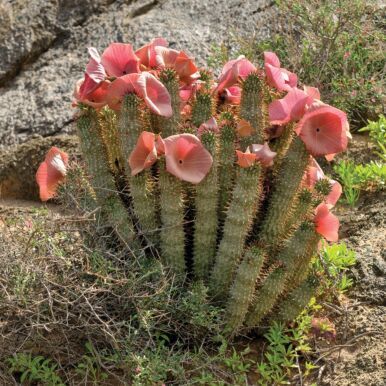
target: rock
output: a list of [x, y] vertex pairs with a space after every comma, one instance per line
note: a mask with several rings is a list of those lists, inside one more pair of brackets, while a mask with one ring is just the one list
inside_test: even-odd
[[225, 5], [224, 0], [86, 0], [81, 2], [74, 0], [3, 0], [0, 6], [0, 146], [7, 146], [24, 141], [35, 133], [45, 136], [73, 131], [73, 110], [71, 106], [72, 92], [76, 80], [82, 77], [82, 72], [87, 61], [87, 46], [95, 46], [101, 51], [112, 41], [132, 42], [136, 48], [157, 36], [162, 36], [169, 40], [171, 47], [182, 48], [197, 57], [198, 63], [203, 64], [210, 52], [211, 46], [215, 43], [226, 42], [232, 32], [259, 38], [267, 36], [275, 24], [274, 20], [276, 12], [272, 1], [262, 0], [228, 0]]

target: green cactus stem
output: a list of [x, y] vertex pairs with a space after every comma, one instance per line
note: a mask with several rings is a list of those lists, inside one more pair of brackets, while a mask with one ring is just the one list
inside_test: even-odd
[[271, 251], [275, 249], [281, 241], [280, 236], [285, 233], [286, 220], [292, 212], [293, 205], [301, 183], [302, 178], [309, 162], [309, 155], [302, 140], [297, 136], [292, 142], [287, 152], [280, 170], [279, 169], [274, 190], [270, 198], [267, 212], [262, 225], [259, 237], [259, 241], [262, 245], [266, 245]]
[[158, 246], [159, 240], [159, 234], [157, 233], [160, 226], [157, 220], [155, 196], [154, 191], [155, 184], [149, 170], [145, 170], [132, 177], [128, 161], [129, 157], [135, 146], [140, 135], [143, 130], [143, 121], [141, 113], [141, 100], [134, 94], [129, 94], [124, 98], [120, 112], [118, 130], [119, 135], [120, 151], [125, 162], [125, 171], [126, 177], [129, 183], [129, 188], [135, 214], [138, 219], [142, 235], [147, 241], [148, 245]]
[[225, 313], [227, 320], [227, 326], [232, 332], [236, 332], [241, 327], [243, 323], [254, 294], [257, 279], [264, 261], [264, 253], [259, 247], [252, 247], [247, 249], [241, 262], [237, 270], [236, 276], [230, 291], [230, 296], [226, 312]]
[[257, 290], [255, 298], [253, 301], [252, 306], [250, 311], [247, 315], [245, 324], [249, 327], [253, 327], [258, 326], [260, 322], [264, 317], [274, 306], [276, 301], [279, 296], [283, 291], [285, 287], [286, 270], [282, 267], [277, 267], [271, 271], [265, 279], [262, 284]]
[[192, 109], [192, 123], [197, 127], [198, 127], [212, 117], [214, 112], [214, 105], [212, 97], [209, 93], [198, 92], [194, 103]]
[[294, 127], [294, 123], [290, 123], [285, 126], [281, 135], [273, 142], [272, 146], [272, 150], [277, 153], [274, 162], [273, 170], [275, 175], [281, 169], [281, 165], [285, 156], [285, 155], [288, 150], [291, 143], [295, 136]]
[[221, 115], [220, 126], [221, 124], [219, 143], [220, 143], [219, 150], [219, 199], [218, 210], [220, 222], [223, 223], [226, 212], [226, 208], [230, 200], [235, 174], [235, 152], [236, 126], [234, 118], [230, 112], [226, 112]]
[[236, 179], [230, 203], [226, 213], [226, 218], [223, 230], [223, 234], [216, 257], [215, 264], [210, 282], [210, 287], [213, 294], [217, 297], [225, 297], [232, 282], [234, 271], [242, 250], [243, 250], [246, 238], [251, 228], [253, 219], [257, 213], [262, 187], [260, 179], [261, 173], [261, 168], [258, 163], [248, 168], [240, 168], [239, 173]]
[[201, 141], [206, 148], [212, 155], [213, 159], [213, 163], [210, 171], [203, 181], [196, 186], [196, 195], [195, 204], [196, 214], [194, 232], [194, 272], [197, 279], [206, 279], [209, 274], [210, 269], [213, 264], [214, 258], [216, 251], [216, 244], [218, 220], [217, 208], [218, 196], [217, 150], [216, 134], [212, 132], [204, 132], [201, 137]]
[[129, 217], [126, 209], [122, 203], [117, 193], [113, 176], [110, 170], [105, 147], [101, 138], [100, 127], [98, 123], [97, 112], [88, 108], [87, 113], [83, 113], [78, 120], [78, 130], [82, 152], [85, 160], [89, 175], [91, 179], [91, 183], [96, 195], [97, 201], [101, 208], [102, 215], [106, 218], [108, 225], [112, 227], [123, 244], [135, 254], [140, 248], [133, 224]]
[[307, 305], [314, 294], [318, 286], [318, 282], [317, 278], [313, 276], [309, 276], [305, 281], [296, 288], [289, 293], [286, 297], [277, 307], [278, 311], [273, 314], [270, 319], [271, 323], [274, 321], [281, 322], [285, 322], [294, 320], [299, 314]]
[[[263, 283], [261, 288], [257, 289], [255, 302], [246, 321], [249, 326], [256, 326], [261, 321], [274, 305], [277, 299], [285, 289], [292, 288], [292, 277], [298, 273], [300, 262], [305, 260], [309, 263], [310, 255], [312, 256], [314, 249], [315, 232], [312, 225], [311, 226], [307, 223], [303, 223], [296, 231], [292, 237], [286, 241], [282, 249], [275, 258], [271, 258], [270, 264], [279, 264], [280, 267], [269, 274]], [[273, 284], [275, 288], [268, 288]], [[267, 293], [269, 293], [269, 301], [267, 298]]]
[[250, 123], [254, 130], [251, 136], [240, 140], [241, 149], [244, 151], [251, 144], [262, 144], [264, 141], [264, 131], [266, 123], [266, 109], [264, 89], [263, 81], [259, 77], [257, 73], [251, 73], [245, 80], [242, 85], [242, 93], [240, 107], [240, 117]]

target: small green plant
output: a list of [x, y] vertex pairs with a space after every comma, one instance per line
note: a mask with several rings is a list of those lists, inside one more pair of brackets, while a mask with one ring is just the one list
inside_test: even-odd
[[359, 130], [359, 132], [368, 132], [371, 140], [377, 145], [378, 149], [376, 153], [383, 161], [386, 161], [386, 118], [382, 113], [379, 117], [378, 121], [369, 121], [367, 126]]
[[30, 353], [17, 353], [12, 357], [8, 358], [7, 362], [9, 366], [9, 370], [12, 374], [16, 374], [20, 375], [20, 383], [25, 385], [25, 382], [38, 382], [43, 385], [48, 386], [65, 386], [65, 384], [57, 373], [57, 367], [59, 366], [50, 359], [47, 359], [42, 356], [34, 356]]
[[367, 164], [362, 165], [362, 164], [357, 165], [352, 161], [341, 160], [336, 164], [334, 166], [334, 170], [343, 186], [343, 190], [347, 203], [352, 206], [356, 204], [360, 195], [360, 191], [375, 191], [384, 189], [386, 184], [386, 164], [381, 162], [373, 161]]
[[354, 251], [349, 249], [344, 242], [339, 242], [341, 243], [330, 245], [325, 244], [318, 257], [314, 259], [313, 268], [323, 276], [323, 280], [321, 280], [321, 286], [319, 290], [322, 297], [327, 297], [332, 292], [338, 295], [345, 292], [353, 285], [353, 281], [347, 274], [349, 269], [356, 264], [357, 259]]

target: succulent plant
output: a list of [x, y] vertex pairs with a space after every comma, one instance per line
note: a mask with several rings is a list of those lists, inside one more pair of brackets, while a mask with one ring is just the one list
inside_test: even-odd
[[[130, 44], [112, 43], [100, 57], [96, 49], [89, 49], [90, 57], [84, 77], [78, 83], [74, 94], [78, 108], [78, 130], [85, 166], [97, 205], [108, 226], [114, 230], [123, 247], [128, 249], [128, 258], [139, 257], [152, 251], [175, 273], [177, 278], [204, 282], [208, 287], [214, 303], [222, 305], [230, 333], [236, 333], [243, 328], [252, 328], [275, 320], [286, 321], [294, 319], [311, 297], [318, 281], [309, 270], [311, 257], [316, 253], [321, 236], [332, 242], [337, 240], [339, 221], [330, 211], [342, 190], [337, 182], [327, 179], [313, 157], [324, 156], [329, 158], [346, 148], [349, 132], [346, 114], [321, 102], [318, 90], [311, 87], [298, 88], [296, 75], [280, 67], [279, 59], [272, 53], [266, 52], [264, 69], [257, 68], [244, 57], [227, 62], [216, 82], [209, 71], [197, 68], [192, 59], [183, 52], [168, 48], [166, 40], [158, 38], [135, 52]], [[52, 151], [36, 174], [43, 200], [53, 197], [58, 183], [62, 183], [68, 166], [66, 157], [57, 149]]]

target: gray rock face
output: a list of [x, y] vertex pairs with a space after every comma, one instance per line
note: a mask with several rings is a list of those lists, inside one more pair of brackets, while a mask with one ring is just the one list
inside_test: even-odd
[[232, 32], [261, 38], [268, 35], [276, 14], [272, 1], [263, 0], [118, 0], [0, 0], [0, 147], [22, 142], [34, 133], [46, 136], [64, 132], [71, 132], [74, 111], [71, 107], [72, 92], [76, 80], [82, 77], [82, 72], [87, 61], [87, 46], [96, 46], [101, 52], [112, 41], [130, 42], [137, 48], [158, 36], [166, 37], [171, 47], [182, 48], [197, 58], [198, 63], [203, 64], [213, 43], [226, 42]]

